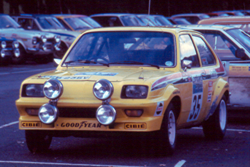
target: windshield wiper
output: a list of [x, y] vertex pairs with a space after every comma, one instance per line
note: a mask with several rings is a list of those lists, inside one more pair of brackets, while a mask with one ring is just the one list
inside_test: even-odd
[[102, 63], [91, 60], [85, 59], [87, 60], [73, 60], [65, 62], [66, 65], [73, 63], [79, 63], [92, 64], [101, 64], [109, 67], [109, 64]]
[[136, 61], [121, 61], [119, 62], [113, 62], [108, 64], [134, 64], [145, 65], [149, 65], [153, 67], [156, 67], [158, 69], [161, 67], [155, 64], [144, 63]]

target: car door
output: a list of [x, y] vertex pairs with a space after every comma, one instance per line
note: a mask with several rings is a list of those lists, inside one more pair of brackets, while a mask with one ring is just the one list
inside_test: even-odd
[[188, 89], [189, 93], [191, 88], [191, 97], [183, 97], [185, 107], [187, 107], [187, 113], [185, 113], [186, 125], [191, 125], [195, 124], [199, 122], [201, 113], [204, 113], [207, 103], [207, 99], [204, 97], [207, 97], [207, 81], [205, 81], [202, 75], [206, 74], [205, 73], [205, 71], [201, 66], [199, 56], [193, 41], [190, 35], [188, 34], [184, 34], [179, 36], [180, 50], [181, 61], [182, 65], [185, 60], [193, 61], [190, 69], [186, 69], [182, 72], [182, 76], [187, 78], [189, 82], [190, 84], [191, 82], [191, 87], [184, 86]]
[[203, 107], [206, 108], [201, 117], [206, 117], [210, 108], [211, 108], [212, 102], [212, 97], [214, 93], [213, 91], [215, 88], [215, 84], [217, 80], [220, 75], [216, 70], [217, 67], [215, 65], [217, 64], [216, 59], [214, 54], [211, 50], [208, 45], [202, 37], [195, 35], [192, 36], [192, 37], [195, 44], [197, 48], [201, 62], [202, 68], [203, 87], [204, 89], [203, 93], [204, 97], [203, 96], [204, 103]]

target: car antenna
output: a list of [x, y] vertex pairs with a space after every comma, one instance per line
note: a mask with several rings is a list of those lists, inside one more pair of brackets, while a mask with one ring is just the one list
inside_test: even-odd
[[[151, 0], [149, 0], [148, 9], [148, 18], [150, 14], [151, 3]], [[148, 20], [147, 26], [149, 26], [149, 22]]]

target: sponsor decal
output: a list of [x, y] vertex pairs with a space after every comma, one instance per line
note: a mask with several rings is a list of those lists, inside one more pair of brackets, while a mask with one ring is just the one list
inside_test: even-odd
[[125, 127], [124, 125], [125, 129], [146, 129], [147, 125], [146, 127], [146, 123], [125, 123]]
[[103, 72], [80, 72], [75, 74], [76, 75], [89, 75], [104, 76], [114, 76], [118, 74], [118, 73]]
[[30, 127], [28, 128], [33, 127], [35, 128], [36, 127], [41, 127], [41, 123], [39, 122], [21, 122], [21, 126], [24, 127]]
[[174, 74], [167, 76], [161, 78], [157, 80], [152, 84], [151, 91], [153, 91], [163, 88], [167, 86], [167, 84], [177, 82], [177, 81], [182, 79], [182, 77], [181, 79], [182, 75], [181, 73], [178, 73]]
[[68, 123], [62, 122], [60, 125], [60, 127], [65, 128], [76, 128], [80, 129], [89, 128], [101, 128], [106, 127], [106, 126], [99, 123], [94, 123], [90, 122], [92, 123], [85, 121], [83, 121], [79, 123]]
[[163, 102], [158, 102], [157, 105], [154, 116], [161, 116], [162, 114], [162, 113], [164, 106], [164, 102], [162, 101]]
[[64, 77], [58, 76], [51, 76], [45, 75], [47, 76], [40, 76], [37, 78], [46, 78], [51, 79], [66, 80], [83, 80], [88, 79], [91, 77], [83, 76], [62, 76]]

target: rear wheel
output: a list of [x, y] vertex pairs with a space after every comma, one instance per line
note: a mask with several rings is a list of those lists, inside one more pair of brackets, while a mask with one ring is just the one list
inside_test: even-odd
[[47, 134], [42, 131], [36, 131], [30, 130], [26, 130], [25, 133], [26, 140], [27, 146], [30, 151], [30, 152], [34, 153], [39, 152], [43, 152], [48, 150], [50, 146], [52, 139], [52, 137], [51, 136]]
[[219, 139], [219, 140], [223, 139], [224, 136], [226, 132], [227, 122], [227, 113], [226, 100], [225, 96], [223, 96], [219, 104], [214, 113], [208, 120], [204, 122], [203, 127], [203, 131], [206, 138], [211, 139]]
[[171, 155], [174, 153], [176, 142], [176, 122], [175, 113], [175, 109], [172, 103], [171, 102], [167, 109], [165, 113], [161, 127], [159, 138], [160, 144], [159, 142], [160, 149], [159, 151], [165, 155]]

